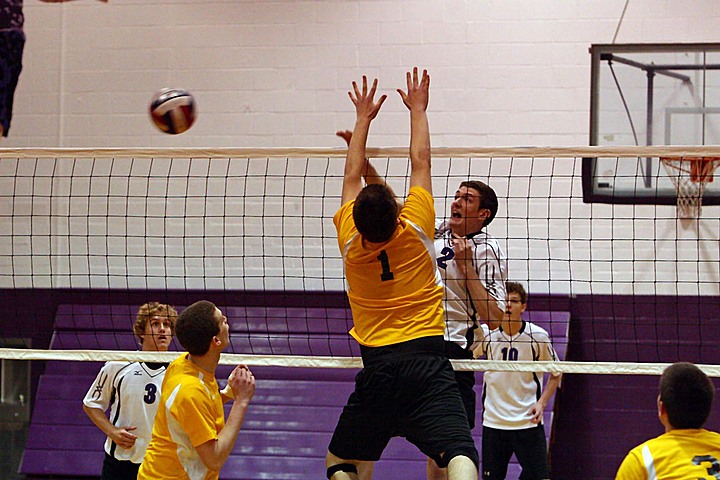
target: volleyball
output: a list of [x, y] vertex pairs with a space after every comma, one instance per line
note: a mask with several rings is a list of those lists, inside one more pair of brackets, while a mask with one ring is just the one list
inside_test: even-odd
[[194, 97], [187, 91], [183, 89], [173, 88], [164, 88], [153, 95], [149, 109], [151, 118], [153, 122], [162, 132], [170, 134], [179, 134], [188, 130], [194, 123], [196, 116], [196, 110]]

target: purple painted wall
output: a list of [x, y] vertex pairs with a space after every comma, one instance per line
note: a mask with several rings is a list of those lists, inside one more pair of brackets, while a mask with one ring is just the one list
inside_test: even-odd
[[[720, 298], [681, 297], [583, 296], [574, 297], [532, 296], [530, 310], [571, 311], [570, 336], [566, 359], [576, 361], [669, 362], [683, 360], [697, 363], [720, 364], [720, 349], [716, 346], [720, 333]], [[556, 418], [551, 458], [554, 479], [611, 479], [623, 457], [630, 448], [663, 432], [656, 416], [657, 376], [566, 375], [556, 401]], [[208, 299], [220, 305], [281, 305], [301, 307], [348, 307], [343, 292], [314, 293], [310, 296], [305, 292], [207, 292], [173, 291], [163, 292], [60, 290], [0, 290], [0, 330], [3, 336], [32, 338], [32, 348], [48, 348], [55, 312], [59, 303], [139, 305], [149, 300], [165, 301], [177, 305], [186, 305], [200, 299]], [[707, 427], [720, 431], [720, 417], [717, 404]], [[33, 362], [34, 384], [44, 369], [44, 362]]]
[[[662, 362], [689, 361], [697, 363], [720, 364], [720, 348], [716, 345], [720, 334], [720, 297], [670, 297], [594, 296], [571, 299], [570, 336], [567, 359], [575, 361]], [[556, 405], [556, 420], [551, 459], [554, 479], [612, 479], [628, 450], [642, 442], [663, 433], [663, 428], [657, 419], [656, 402], [659, 377], [639, 375], [566, 375]], [[706, 426], [720, 432], [720, 397]], [[720, 388], [720, 381], [714, 379], [716, 390]]]

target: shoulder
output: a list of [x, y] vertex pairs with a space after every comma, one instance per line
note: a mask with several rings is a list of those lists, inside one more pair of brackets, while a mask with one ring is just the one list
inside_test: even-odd
[[356, 230], [354, 220], [352, 214], [355, 201], [354, 199], [342, 205], [340, 209], [336, 212], [333, 218], [333, 222], [338, 234], [339, 242], [344, 243]]
[[484, 250], [493, 256], [500, 258], [505, 255], [497, 239], [487, 233], [485, 229], [484, 229], [471, 237], [470, 239], [476, 250]]
[[531, 322], [526, 321], [525, 324], [526, 324], [525, 331], [534, 337], [539, 340], [545, 339], [549, 340], [550, 337], [548, 332], [542, 327]]
[[405, 211], [409, 207], [413, 207], [427, 209], [431, 209], [434, 213], [434, 200], [432, 194], [422, 187], [418, 186], [412, 186], [410, 189], [401, 211]]
[[338, 210], [335, 214], [333, 220], [336, 226], [340, 223], [348, 219], [352, 219], [352, 213], [355, 202], [355, 199], [345, 202]]
[[496, 328], [496, 329], [490, 331], [485, 335], [485, 339], [488, 341], [494, 341], [501, 340], [504, 338], [502, 330], [500, 328]]
[[642, 478], [646, 475], [644, 465], [642, 461], [642, 450], [648, 442], [642, 444], [637, 446], [630, 450], [623, 460], [617, 472], [616, 480], [633, 480], [638, 478]]
[[415, 195], [421, 198], [432, 200], [433, 196], [428, 190], [421, 186], [416, 186], [411, 187], [408, 193], [408, 197], [410, 197], [410, 195]]
[[110, 361], [105, 363], [101, 369], [101, 373], [102, 372], [109, 375], [116, 375], [122, 372], [129, 371], [133, 365], [137, 365], [137, 363], [135, 362]]
[[399, 217], [403, 220], [407, 221], [420, 228], [429, 239], [433, 239], [435, 232], [435, 214], [434, 201], [432, 195], [422, 187], [418, 186], [412, 186], [400, 211]]

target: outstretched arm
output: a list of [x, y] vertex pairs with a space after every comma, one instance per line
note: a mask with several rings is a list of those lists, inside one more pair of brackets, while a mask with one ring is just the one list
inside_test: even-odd
[[353, 91], [348, 93], [351, 100], [356, 108], [356, 123], [349, 143], [345, 166], [341, 201], [341, 205], [354, 199], [363, 188], [362, 179], [366, 164], [365, 150], [370, 124], [377, 115], [387, 95], [383, 95], [375, 102], [374, 97], [378, 82], [376, 78], [368, 91], [367, 77], [363, 76], [361, 89], [356, 82], [352, 83]]
[[[363, 169], [362, 174], [366, 184], [386, 184], [385, 179], [380, 175], [367, 157], [365, 159], [365, 165]], [[336, 135], [341, 138], [344, 139], [349, 149], [350, 142], [353, 134], [350, 130], [341, 130], [336, 132]], [[388, 184], [387, 186], [389, 189], [390, 187]]]
[[[396, 200], [399, 206], [402, 207], [403, 203], [401, 199], [399, 199], [390, 185], [386, 180], [386, 179], [379, 174], [368, 158], [367, 157], [365, 167], [363, 170], [363, 175], [366, 185], [375, 184], [381, 184], [386, 186]], [[352, 136], [352, 131], [347, 130], [336, 131], [336, 136], [343, 138], [349, 147]]]
[[426, 112], [429, 99], [429, 90], [430, 78], [426, 70], [423, 70], [422, 78], [419, 79], [417, 66], [411, 72], [407, 72], [406, 76], [407, 86], [407, 92], [397, 89], [406, 107], [410, 110], [411, 126], [410, 155], [411, 166], [410, 187], [417, 186], [422, 187], [432, 194], [431, 165], [429, 125]]

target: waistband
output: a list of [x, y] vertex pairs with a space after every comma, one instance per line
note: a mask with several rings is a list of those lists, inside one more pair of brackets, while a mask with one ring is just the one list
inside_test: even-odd
[[424, 337], [381, 347], [371, 347], [360, 345], [360, 351], [364, 366], [368, 366], [374, 364], [384, 361], [410, 355], [423, 355], [428, 354], [445, 356], [445, 345], [443, 335], [435, 336]]

